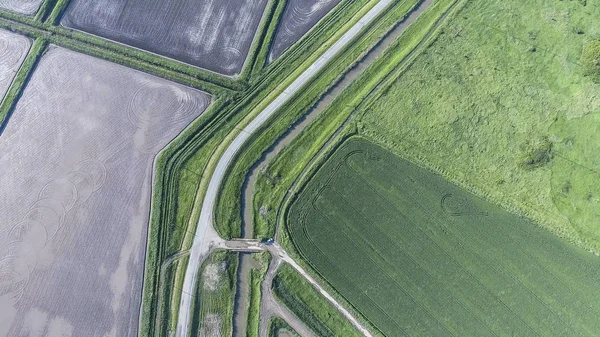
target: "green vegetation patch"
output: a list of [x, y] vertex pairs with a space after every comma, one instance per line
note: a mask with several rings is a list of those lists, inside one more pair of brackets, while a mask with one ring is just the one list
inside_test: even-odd
[[591, 250], [600, 251], [600, 158], [597, 154], [600, 149], [600, 85], [593, 80], [598, 73], [600, 25], [600, 1], [562, 1], [540, 0], [530, 1], [495, 0], [471, 2], [463, 9], [438, 38], [373, 104], [366, 108], [359, 122], [359, 132], [396, 153], [440, 173], [450, 180], [516, 213], [526, 215], [557, 234]]
[[286, 321], [279, 317], [274, 317], [269, 320], [268, 335], [270, 337], [301, 337]]
[[600, 40], [595, 40], [587, 43], [583, 48], [581, 61], [585, 75], [590, 77], [595, 83], [600, 84]]
[[233, 315], [234, 299], [236, 291], [237, 270], [239, 258], [238, 253], [223, 251], [215, 251], [203, 263], [198, 283], [196, 287], [193, 315], [190, 331], [192, 336], [231, 336], [233, 329]]
[[[352, 138], [341, 145], [315, 175], [291, 206], [288, 221], [291, 238], [298, 251], [319, 274], [385, 335], [434, 336], [595, 336], [600, 329], [600, 288], [596, 285], [600, 272], [600, 258], [560, 239], [551, 233], [480, 198], [450, 183], [442, 177], [402, 159], [372, 143], [360, 138]], [[298, 312], [320, 312], [314, 309], [304, 310], [305, 303], [275, 287], [276, 292]]]
[[323, 297], [297, 272], [290, 265], [284, 264], [279, 269], [276, 276], [273, 281], [272, 290], [279, 300], [281, 301], [318, 336], [326, 337], [345, 336], [343, 337], [362, 336], [345, 318], [340, 312], [336, 309]]

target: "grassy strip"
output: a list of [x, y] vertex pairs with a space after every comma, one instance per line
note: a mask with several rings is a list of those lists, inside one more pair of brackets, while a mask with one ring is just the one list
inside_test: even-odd
[[268, 337], [277, 337], [281, 336], [281, 332], [284, 332], [294, 337], [301, 337], [286, 321], [279, 317], [275, 316], [270, 319], [268, 324]]
[[45, 22], [52, 25], [57, 25], [62, 17], [70, 1], [71, 0], [55, 0], [55, 5], [49, 15], [46, 17]]
[[180, 265], [186, 266], [190, 256], [184, 255], [175, 258], [174, 260], [163, 264], [162, 273], [160, 297], [158, 304], [158, 315], [155, 325], [159, 336], [168, 336], [176, 331], [177, 319], [177, 315], [170, 310], [175, 302], [179, 303], [181, 296], [181, 292], [174, 291], [177, 289], [181, 289], [183, 281], [177, 272], [181, 269], [186, 269]]
[[[194, 293], [195, 297], [191, 311], [192, 313], [192, 320], [190, 330], [190, 337], [211, 335], [210, 330], [204, 323], [215, 315], [220, 318], [221, 325], [215, 327], [224, 336], [231, 336], [233, 329], [233, 314], [234, 300], [236, 291], [237, 271], [239, 260], [239, 253], [217, 250], [212, 253], [202, 264], [201, 269]], [[217, 272], [218, 274], [215, 284], [208, 284], [211, 282], [206, 280], [207, 267], [211, 266], [211, 272]], [[201, 331], [204, 328], [206, 329], [202, 335]]]
[[287, 4], [288, 0], [282, 0], [280, 1], [274, 1], [275, 5], [270, 8], [271, 11], [268, 16], [269, 21], [264, 23], [267, 28], [264, 32], [264, 34], [260, 40], [261, 43], [258, 50], [250, 71], [250, 79], [254, 78], [265, 66], [267, 63], [267, 59], [276, 33], [283, 15], [284, 10]]
[[53, 9], [56, 4], [58, 0], [43, 0], [43, 1], [35, 16], [35, 20], [40, 22], [44, 22]]
[[261, 291], [261, 287], [267, 272], [271, 256], [268, 252], [263, 252], [252, 255], [254, 259], [260, 262], [262, 268], [258, 269], [252, 269], [250, 273], [250, 285], [249, 304], [247, 322], [247, 337], [259, 337], [260, 315], [260, 306], [262, 293]]
[[284, 264], [279, 269], [276, 276], [273, 281], [272, 290], [277, 298], [282, 302], [318, 336], [327, 337], [344, 336], [348, 337], [355, 336], [362, 336], [362, 334], [351, 325], [339, 311], [338, 311], [324, 298], [296, 271], [291, 266]]
[[[399, 3], [386, 12], [380, 19], [375, 21], [347, 48], [321, 73], [310, 84], [305, 90], [285, 105], [264, 130], [255, 133], [239, 152], [240, 154], [235, 163], [231, 167], [220, 192], [216, 214], [216, 223], [222, 232], [235, 236], [241, 235], [242, 220], [241, 215], [241, 191], [246, 176], [232, 172], [248, 172], [267, 149], [291, 127], [303, 115], [317, 102], [326, 91], [374, 45], [403, 17], [418, 4], [421, 0], [413, 0]], [[267, 231], [258, 229], [257, 233], [266, 233]]]
[[33, 72], [33, 71], [41, 56], [46, 49], [47, 45], [47, 41], [43, 39], [36, 39], [33, 43], [23, 63], [20, 67], [0, 105], [0, 134], [1, 134], [20, 96], [25, 88], [28, 81]]
[[431, 31], [448, 10], [457, 1], [451, 0], [440, 0], [420, 16], [389, 49], [352, 84], [303, 132], [287, 147], [281, 152], [258, 178], [255, 187], [255, 193], [253, 202], [255, 230], [257, 237], [271, 237], [274, 233], [279, 214], [275, 212], [270, 212], [264, 216], [260, 216], [260, 209], [277, 210], [283, 209], [284, 198], [295, 180], [306, 169], [302, 163], [309, 163], [321, 148], [356, 109], [376, 88], [380, 88], [383, 81], [390, 82], [405, 68], [400, 66], [416, 57], [415, 48], [434, 41], [435, 33]]
[[[217, 74], [213, 72], [195, 67], [170, 59], [105, 39], [89, 34], [74, 30], [61, 26], [57, 26], [47, 23], [43, 23], [31, 18], [7, 12], [0, 12], [0, 17], [10, 21], [10, 23], [25, 25], [30, 27], [23, 32], [34, 37], [42, 35], [51, 40], [53, 36], [74, 40], [87, 45], [92, 48], [101, 48], [128, 58], [133, 59], [140, 63], [142, 62], [168, 70], [192, 77], [198, 80], [208, 82], [221, 87], [232, 90], [242, 90], [246, 88], [245, 83], [223, 76]], [[52, 14], [56, 12], [61, 4], [60, 1], [56, 6]]]
[[265, 43], [265, 38], [268, 32], [270, 25], [273, 20], [273, 16], [280, 2], [277, 0], [269, 0], [265, 9], [263, 15], [261, 22], [257, 30], [250, 49], [242, 71], [239, 77], [243, 80], [247, 80], [251, 75], [257, 59], [259, 53], [262, 47]]

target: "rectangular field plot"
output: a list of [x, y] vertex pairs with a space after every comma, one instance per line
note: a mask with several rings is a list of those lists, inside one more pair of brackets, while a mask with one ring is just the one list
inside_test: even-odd
[[35, 14], [41, 4], [42, 0], [0, 0], [0, 10], [7, 10], [9, 11], [27, 15], [31, 15]]
[[293, 204], [288, 221], [290, 234], [297, 249], [320, 274], [383, 333], [389, 336], [596, 336], [600, 330], [600, 288], [597, 283], [600, 276], [600, 258], [562, 240], [522, 218], [513, 215], [449, 183], [441, 177], [408, 162], [365, 140], [353, 138], [341, 146], [317, 173]]
[[62, 21], [62, 25], [120, 42], [203, 68], [226, 75], [240, 74], [268, 0], [207, 0], [201, 1], [185, 0], [173, 1], [151, 0], [101, 0], [97, 1], [73, 0], [69, 6]]
[[[2, 101], [20, 66], [23, 62], [31, 45], [31, 41], [27, 38], [4, 30], [0, 30], [0, 101]], [[0, 115], [0, 122], [2, 119]]]
[[268, 61], [272, 61], [278, 58], [292, 45], [299, 40], [321, 19], [338, 4], [342, 0], [289, 0], [286, 5], [283, 15], [275, 36], [271, 49]]
[[207, 94], [111, 63], [64, 49], [52, 45], [40, 61], [0, 139], [0, 311], [2, 315], [0, 336], [137, 336], [143, 276], [144, 256], [150, 207], [152, 171], [154, 158], [162, 148], [205, 110], [211, 99]]

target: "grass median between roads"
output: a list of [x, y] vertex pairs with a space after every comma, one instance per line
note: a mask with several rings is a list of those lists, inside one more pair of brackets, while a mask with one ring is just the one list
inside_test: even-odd
[[272, 290], [277, 298], [284, 304], [318, 336], [327, 337], [343, 336], [348, 337], [357, 337], [363, 335], [349, 323], [344, 316], [313, 288], [300, 274], [287, 264], [283, 264], [279, 269], [275, 278], [273, 281]]

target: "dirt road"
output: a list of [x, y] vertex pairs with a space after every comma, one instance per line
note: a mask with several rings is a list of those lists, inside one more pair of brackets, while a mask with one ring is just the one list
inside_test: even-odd
[[[327, 65], [330, 59], [339, 53], [360, 33], [362, 29], [374, 20], [391, 4], [394, 0], [381, 0], [369, 11], [321, 56], [310, 66], [276, 98], [253, 120], [237, 136], [219, 159], [214, 172], [211, 177], [203, 203], [194, 241], [190, 253], [190, 258], [184, 279], [183, 293], [193, 293], [195, 282], [197, 278], [200, 264], [203, 258], [209, 251], [211, 245], [220, 240], [213, 227], [213, 214], [219, 189], [227, 170], [235, 156], [251, 135], [255, 132], [275, 114], [289, 99], [306, 85], [321, 70]], [[177, 328], [177, 336], [188, 337], [188, 329], [192, 304], [192, 296], [181, 296]]]

